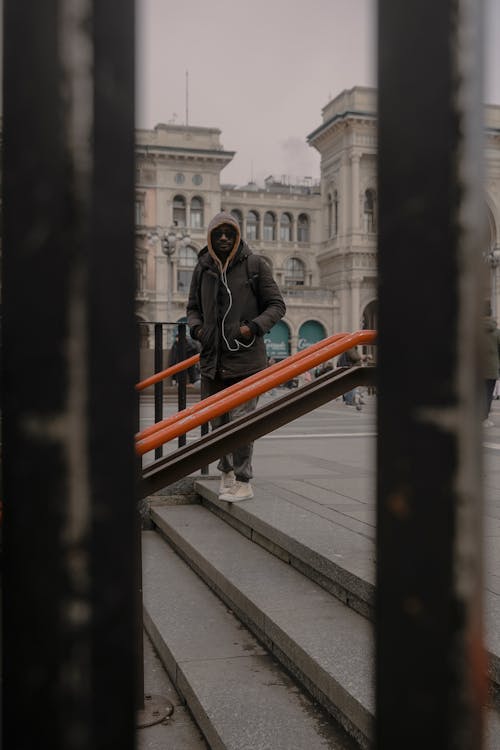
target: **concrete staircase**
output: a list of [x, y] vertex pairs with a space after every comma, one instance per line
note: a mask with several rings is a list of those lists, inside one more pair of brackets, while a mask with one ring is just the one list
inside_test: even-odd
[[[374, 591], [374, 544], [365, 524], [352, 518], [321, 517], [307, 508], [307, 502], [294, 503], [265, 483], [255, 485], [255, 499], [232, 506], [217, 499], [217, 479], [206, 479], [195, 482], [201, 504], [153, 507], [150, 515], [157, 530], [143, 534], [144, 612], [146, 628], [174, 684], [185, 700], [211, 748], [293, 750], [324, 748], [368, 748], [372, 745], [374, 712], [372, 618]], [[487, 750], [500, 747], [500, 719], [497, 709], [489, 709]], [[488, 636], [492, 680], [499, 684], [500, 645], [493, 629]]]

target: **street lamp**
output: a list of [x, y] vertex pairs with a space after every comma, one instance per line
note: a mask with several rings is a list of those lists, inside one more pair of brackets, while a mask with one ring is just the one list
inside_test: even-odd
[[188, 246], [190, 239], [189, 232], [184, 228], [178, 228], [175, 224], [160, 237], [162, 253], [167, 257], [167, 295], [166, 314], [167, 322], [170, 322], [170, 305], [173, 295], [173, 259], [177, 251], [184, 247]]
[[189, 245], [191, 239], [187, 229], [174, 223], [168, 230], [159, 227], [148, 234], [148, 238], [156, 243], [159, 242], [162, 254], [166, 257], [167, 262], [166, 273], [166, 305], [165, 316], [166, 322], [171, 322], [171, 304], [173, 297], [173, 264], [174, 258], [178, 250]]

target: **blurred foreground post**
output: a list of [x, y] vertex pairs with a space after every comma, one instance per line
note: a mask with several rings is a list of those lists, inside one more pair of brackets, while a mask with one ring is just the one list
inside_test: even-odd
[[483, 113], [481, 78], [481, 2], [469, 0], [404, 0], [379, 0], [379, 299], [378, 534], [376, 682], [377, 744], [378, 750], [478, 750], [481, 746], [481, 705], [484, 700], [485, 668], [482, 645], [481, 515], [482, 511], [480, 378], [478, 344], [480, 305], [481, 221], [484, 211], [483, 182], [481, 173]]
[[3, 598], [3, 746], [6, 750], [132, 748], [134, 744], [135, 698], [135, 461], [132, 442], [136, 424], [134, 385], [138, 377], [134, 296], [134, 24], [132, 0], [50, 0], [4, 0], [4, 183], [2, 260], [3, 332], [2, 340], [4, 555]]

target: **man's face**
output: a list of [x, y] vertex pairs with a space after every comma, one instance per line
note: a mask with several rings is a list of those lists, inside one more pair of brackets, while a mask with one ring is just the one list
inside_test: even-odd
[[212, 245], [216, 253], [227, 255], [233, 248], [236, 238], [236, 232], [235, 228], [228, 224], [223, 224], [215, 229], [212, 233], [211, 236]]

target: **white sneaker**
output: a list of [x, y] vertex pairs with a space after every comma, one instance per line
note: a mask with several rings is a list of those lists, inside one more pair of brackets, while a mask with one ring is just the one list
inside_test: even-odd
[[219, 496], [231, 488], [235, 485], [236, 481], [235, 475], [233, 469], [228, 472], [221, 472], [221, 478], [219, 488]]
[[493, 421], [489, 419], [485, 419], [482, 424], [483, 424], [483, 427], [490, 427], [494, 426], [494, 422]]
[[219, 495], [219, 499], [230, 503], [250, 499], [254, 497], [254, 494], [250, 483], [240, 481], [236, 480], [233, 486], [228, 489], [223, 493]]

